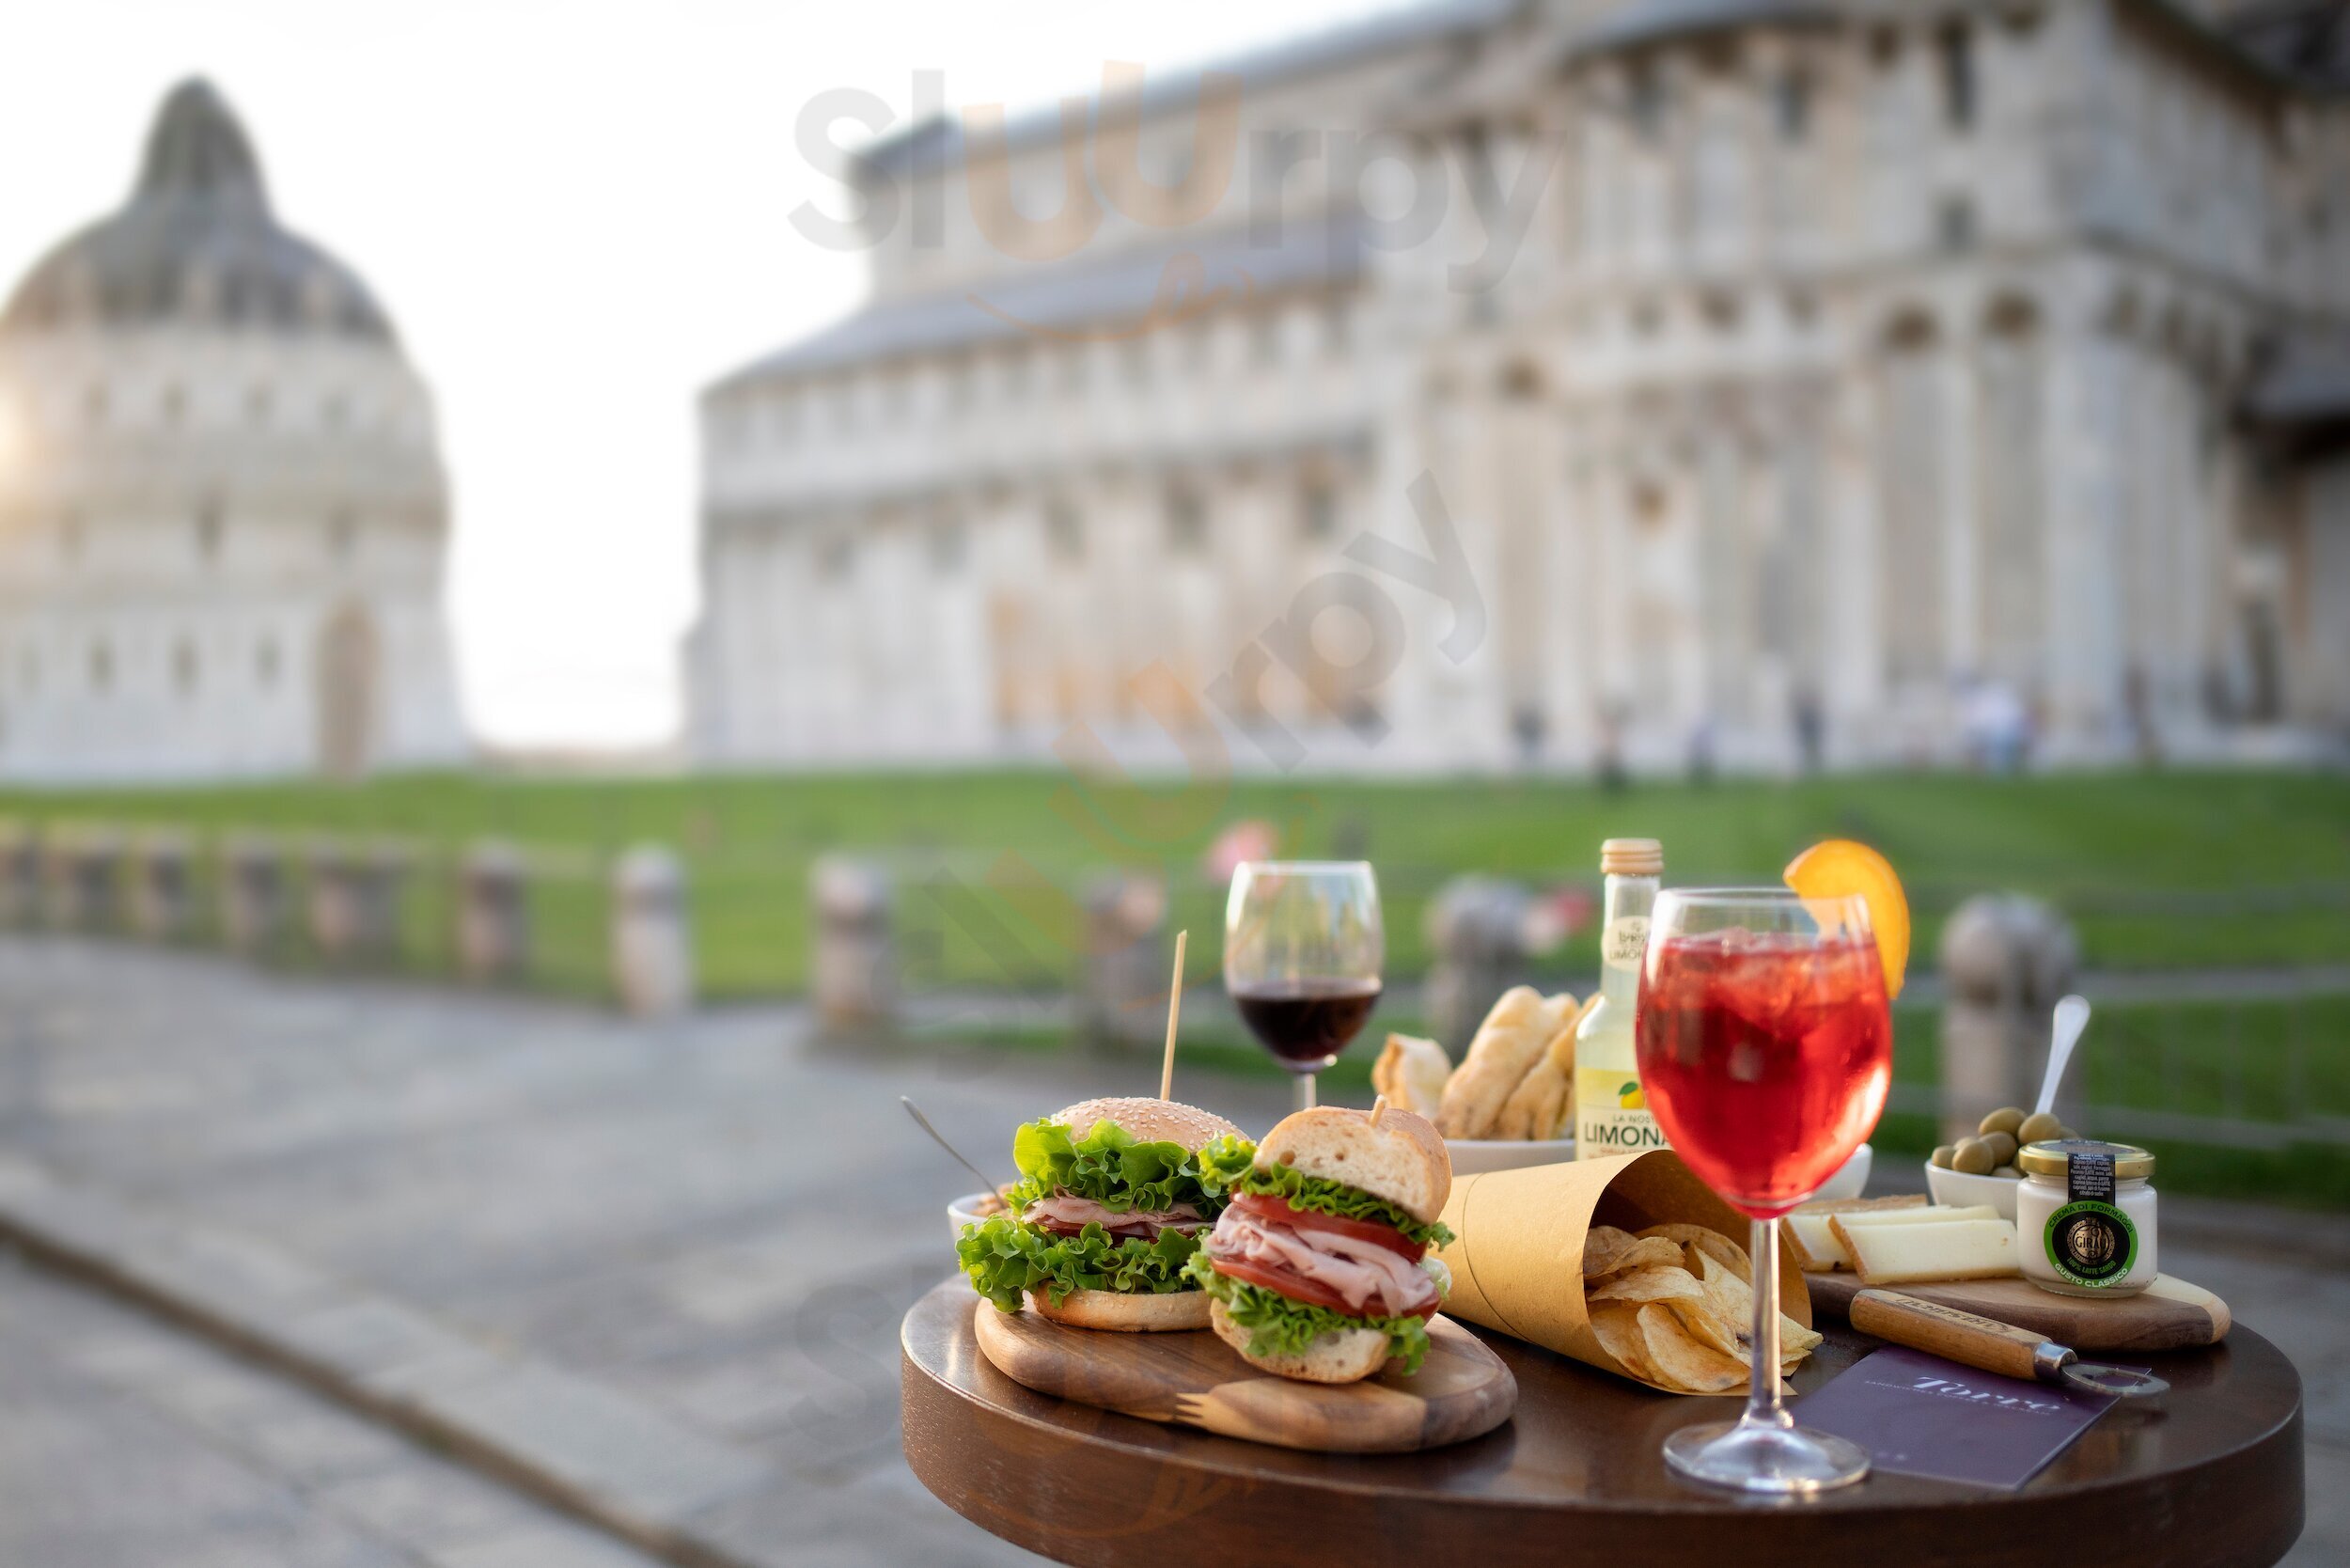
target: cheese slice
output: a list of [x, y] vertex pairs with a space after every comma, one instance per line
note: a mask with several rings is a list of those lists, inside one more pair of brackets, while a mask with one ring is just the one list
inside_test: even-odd
[[1850, 1266], [1848, 1258], [1826, 1221], [1831, 1215], [1881, 1212], [1889, 1210], [1915, 1211], [1925, 1209], [1929, 1201], [1923, 1193], [1867, 1199], [1823, 1200], [1806, 1203], [1784, 1217], [1781, 1227], [1783, 1246], [1804, 1272], [1825, 1273]]
[[1825, 1216], [1846, 1227], [1866, 1227], [1961, 1221], [1998, 1217], [1997, 1210], [1990, 1204], [1966, 1206], [1928, 1206], [1857, 1212], [1838, 1212]]
[[1829, 1224], [1831, 1215], [1795, 1212], [1786, 1215], [1781, 1222], [1783, 1243], [1803, 1272], [1825, 1273], [1850, 1266], [1849, 1258]]
[[1826, 1216], [1827, 1227], [1844, 1259], [1843, 1267], [1853, 1267], [1851, 1234], [1867, 1230], [1907, 1229], [1998, 1218], [1997, 1212], [1990, 1204], [1966, 1207], [1927, 1207], [1904, 1210], [1833, 1214]]
[[1869, 1286], [2014, 1276], [2018, 1271], [2016, 1231], [2013, 1223], [1994, 1217], [1910, 1226], [1868, 1226], [1847, 1230], [1841, 1238], [1861, 1281]]

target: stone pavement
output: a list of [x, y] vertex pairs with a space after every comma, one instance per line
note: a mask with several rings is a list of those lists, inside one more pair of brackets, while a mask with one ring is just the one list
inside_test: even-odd
[[0, 1257], [0, 1561], [27, 1568], [657, 1568], [654, 1560], [384, 1432], [368, 1421], [139, 1314]]
[[[1016, 1121], [1093, 1092], [1151, 1092], [1155, 1062], [964, 1050], [869, 1058], [814, 1045], [796, 1011], [745, 1009], [650, 1027], [547, 1002], [259, 976], [209, 959], [46, 938], [0, 940], [0, 1220], [40, 1251], [338, 1394], [379, 1423], [444, 1447], [650, 1551], [737, 1564], [989, 1564], [1037, 1561], [963, 1523], [919, 1489], [898, 1455], [896, 1324], [906, 1304], [948, 1270], [941, 1200], [970, 1184], [907, 1122], [895, 1097], [910, 1093], [965, 1151], [994, 1168]], [[2283, 1343], [2310, 1384], [2311, 1529], [2291, 1561], [2315, 1564], [2350, 1554], [2350, 1222], [2167, 1210], [2165, 1262], [2228, 1296], [2241, 1321]], [[1285, 1108], [1277, 1083], [1179, 1080], [1179, 1090], [1260, 1126]], [[0, 1450], [0, 1501], [39, 1481], [14, 1448]], [[22, 1379], [15, 1344], [0, 1335], [0, 1380]], [[556, 1549], [532, 1562], [597, 1564]], [[42, 1393], [51, 1405], [73, 1403], [70, 1383]]]

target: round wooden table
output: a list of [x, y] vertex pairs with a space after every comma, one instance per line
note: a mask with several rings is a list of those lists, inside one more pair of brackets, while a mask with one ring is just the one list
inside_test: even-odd
[[[2020, 1492], [1998, 1491], [1885, 1474], [1806, 1503], [1754, 1501], [1700, 1490], [1668, 1476], [1658, 1447], [1675, 1428], [1735, 1409], [1728, 1400], [1660, 1396], [1514, 1340], [1481, 1334], [1515, 1374], [1522, 1394], [1514, 1419], [1486, 1437], [1411, 1456], [1335, 1456], [1268, 1448], [1034, 1394], [997, 1372], [978, 1351], [971, 1324], [976, 1298], [959, 1278], [935, 1288], [908, 1313], [901, 1329], [903, 1443], [909, 1466], [930, 1490], [978, 1526], [1049, 1558], [1083, 1568], [1152, 1568], [1188, 1561], [1486, 1568], [1556, 1568], [1560, 1565], [1847, 1568], [1874, 1563], [2002, 1567], [2048, 1557], [2139, 1568], [2271, 1565], [2297, 1538], [2304, 1519], [2301, 1384], [2290, 1362], [2268, 1341], [2238, 1325], [2220, 1347], [2147, 1357], [2173, 1386], [2151, 1409], [2120, 1404]], [[1826, 1341], [1794, 1381], [1799, 1392], [1818, 1388], [1880, 1342], [1829, 1321]]]

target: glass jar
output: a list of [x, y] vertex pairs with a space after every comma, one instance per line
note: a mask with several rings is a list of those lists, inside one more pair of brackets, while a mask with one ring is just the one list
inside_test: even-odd
[[2133, 1295], [2150, 1285], [2157, 1276], [2156, 1195], [2152, 1184], [2155, 1157], [2141, 1147], [2077, 1138], [2039, 1141], [2019, 1150], [2014, 1162], [2025, 1177], [2016, 1194], [2020, 1272], [2039, 1287], [2056, 1294], [2086, 1297]]

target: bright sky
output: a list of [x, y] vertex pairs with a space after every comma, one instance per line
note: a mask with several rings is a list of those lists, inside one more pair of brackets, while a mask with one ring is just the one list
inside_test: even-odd
[[0, 0], [0, 287], [10, 287], [48, 246], [124, 199], [153, 110], [174, 81], [202, 72], [222, 87], [256, 138], [280, 216], [358, 268], [385, 304], [436, 394], [457, 502], [450, 597], [467, 707], [478, 732], [505, 745], [628, 745], [665, 738], [679, 719], [676, 650], [695, 613], [693, 398], [714, 376], [854, 306], [863, 289], [863, 260], [811, 245], [787, 221], [803, 200], [842, 211], [836, 185], [794, 151], [794, 118], [817, 91], [861, 86], [906, 115], [916, 69], [944, 70], [948, 103], [1028, 102], [1096, 86], [1104, 59], [1180, 66], [1383, 8], [1380, 0], [1196, 0], [1150, 6], [1056, 0], [663, 0], [633, 6], [490, 0]]

